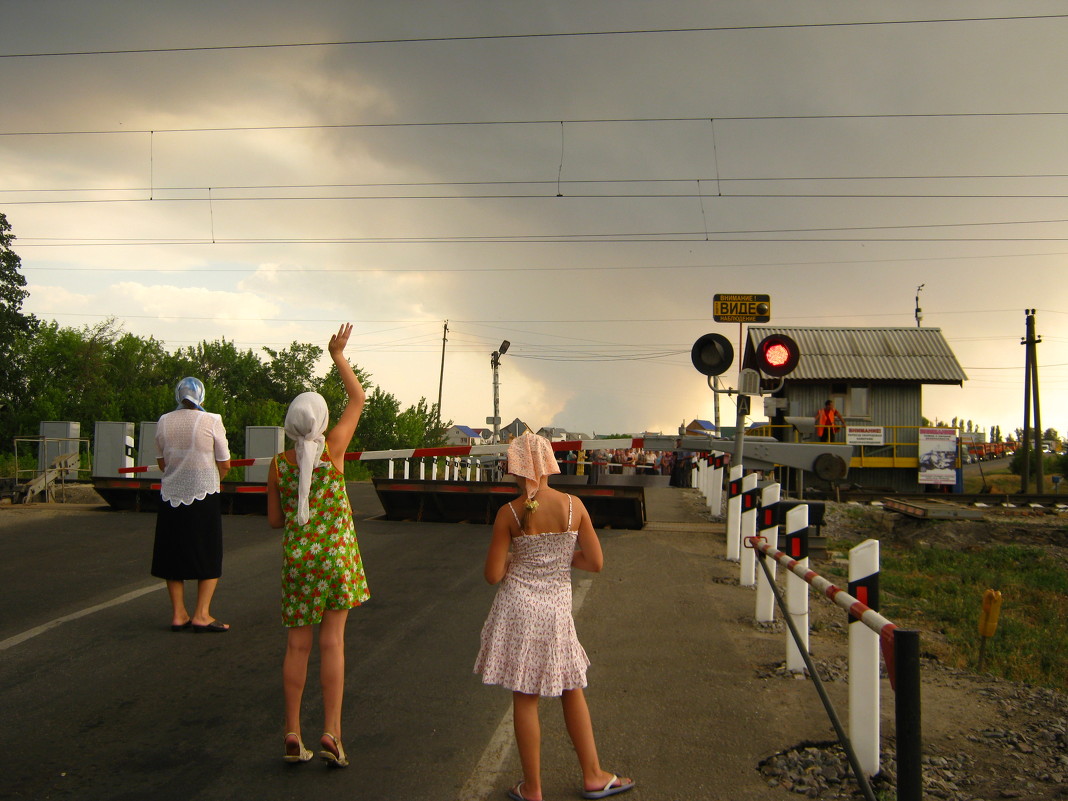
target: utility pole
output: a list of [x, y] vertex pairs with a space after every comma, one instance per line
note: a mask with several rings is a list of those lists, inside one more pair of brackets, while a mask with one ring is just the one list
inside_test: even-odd
[[1041, 338], [1035, 335], [1035, 309], [1025, 309], [1025, 336], [1021, 341], [1025, 348], [1024, 426], [1023, 430], [1021, 482], [1021, 493], [1027, 493], [1030, 481], [1030, 448], [1031, 438], [1030, 417], [1033, 402], [1034, 418], [1034, 448], [1036, 455], [1036, 494], [1044, 494], [1044, 470], [1042, 448], [1042, 431], [1040, 417], [1037, 352], [1036, 346], [1041, 342]]
[[498, 350], [491, 353], [491, 365], [493, 372], [493, 418], [494, 444], [499, 444], [500, 441], [499, 436], [500, 416], [499, 409], [499, 388], [498, 371], [501, 357], [506, 353], [510, 345], [509, 341], [503, 340]]
[[440, 432], [442, 419], [441, 413], [442, 403], [443, 374], [444, 370], [445, 352], [447, 340], [448, 326], [448, 321], [445, 319], [443, 329], [443, 337], [441, 361], [439, 380], [439, 385], [436, 414], [436, 427]]
[[918, 329], [921, 325], [922, 317], [922, 310], [919, 304], [919, 297], [920, 291], [925, 287], [925, 283], [919, 285], [916, 290], [915, 307], [915, 316], [916, 322]]

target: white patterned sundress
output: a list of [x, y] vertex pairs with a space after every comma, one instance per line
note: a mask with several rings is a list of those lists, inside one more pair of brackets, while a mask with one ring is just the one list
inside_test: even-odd
[[[485, 684], [499, 685], [526, 694], [559, 697], [563, 691], [587, 687], [586, 672], [590, 662], [576, 635], [572, 611], [571, 565], [578, 531], [568, 531], [517, 536], [511, 539], [512, 556], [505, 576], [500, 584], [481, 634], [481, 647], [474, 668]], [[571, 528], [571, 496], [568, 496], [569, 508], [567, 529]], [[519, 520], [513, 507], [509, 504], [512, 514]]]

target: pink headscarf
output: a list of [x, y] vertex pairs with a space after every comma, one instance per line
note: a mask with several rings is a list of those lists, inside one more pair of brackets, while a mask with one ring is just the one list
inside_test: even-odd
[[525, 478], [526, 494], [528, 500], [533, 498], [540, 486], [540, 477], [561, 473], [548, 439], [532, 433], [526, 433], [512, 440], [508, 450], [508, 473]]

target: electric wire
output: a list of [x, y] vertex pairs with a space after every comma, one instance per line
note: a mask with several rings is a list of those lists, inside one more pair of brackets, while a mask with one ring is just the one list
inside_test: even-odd
[[0, 59], [38, 58], [214, 52], [227, 51], [405, 44], [493, 41], [508, 41], [530, 39], [556, 39], [637, 36], [676, 34], [847, 28], [887, 26], [937, 25], [992, 22], [1027, 22], [1066, 19], [1067, 14], [1034, 14], [1030, 15], [1015, 15], [889, 20], [867, 20], [680, 27], [607, 30], [421, 37], [402, 37], [312, 42], [296, 42], [203, 46], [11, 53], [0, 55]]

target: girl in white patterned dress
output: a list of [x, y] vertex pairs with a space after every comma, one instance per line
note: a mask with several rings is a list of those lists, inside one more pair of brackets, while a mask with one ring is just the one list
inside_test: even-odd
[[513, 691], [513, 710], [516, 738], [524, 776], [507, 794], [514, 801], [541, 801], [539, 698], [543, 696], [560, 697], [567, 728], [583, 773], [583, 798], [597, 799], [633, 789], [635, 783], [600, 768], [590, 715], [583, 692], [589, 660], [576, 636], [572, 614], [571, 567], [597, 573], [603, 567], [603, 553], [588, 513], [580, 499], [548, 487], [548, 476], [560, 471], [547, 439], [526, 433], [509, 444], [508, 469], [524, 492], [497, 513], [485, 566], [486, 581], [500, 585], [481, 635], [481, 648], [474, 668], [486, 684], [499, 684]]

